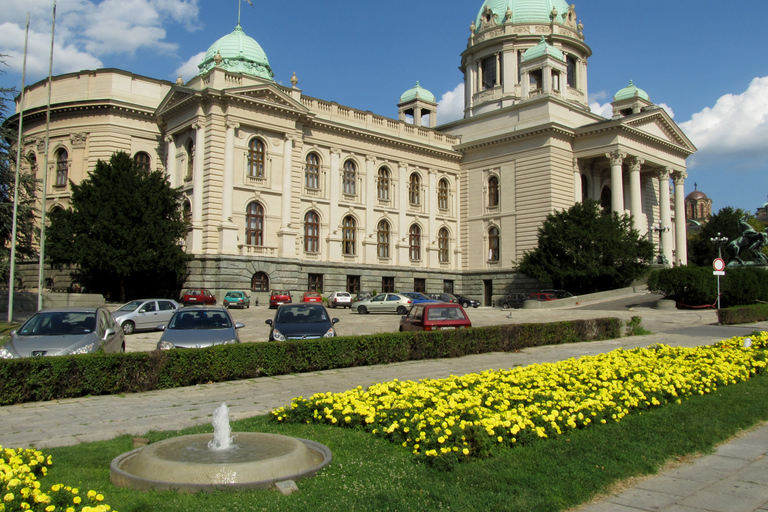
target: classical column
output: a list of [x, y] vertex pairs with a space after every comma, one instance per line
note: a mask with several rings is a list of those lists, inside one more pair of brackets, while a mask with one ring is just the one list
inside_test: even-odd
[[179, 187], [178, 178], [176, 174], [175, 147], [173, 135], [166, 135], [164, 139], [166, 143], [165, 160], [166, 158], [166, 174], [168, 177], [171, 187], [174, 188]]
[[580, 166], [578, 161], [575, 157], [573, 160], [574, 194], [574, 202], [578, 203], [582, 202], [583, 196], [582, 183]]
[[672, 255], [673, 251], [671, 225], [671, 207], [669, 189], [669, 181], [671, 169], [665, 167], [659, 171], [659, 192], [660, 220], [663, 226], [667, 226], [671, 229], [661, 233], [662, 253], [668, 262], [672, 262]]
[[[370, 155], [366, 155], [365, 184], [365, 192], [363, 198], [366, 208], [366, 218], [362, 221], [360, 226], [363, 230], [361, 249], [361, 254], [363, 258], [363, 262], [377, 262], [376, 247], [376, 224], [373, 207], [376, 201], [376, 158]], [[373, 233], [373, 238], [366, 235]]]
[[496, 80], [493, 86], [497, 86], [501, 84], [501, 55], [498, 53], [495, 54], [496, 76]]
[[683, 171], [676, 171], [673, 176], [674, 182], [675, 204], [675, 246], [676, 250], [675, 261], [676, 265], [687, 265], [687, 259], [685, 203], [684, 181], [688, 174]]
[[422, 196], [422, 201], [425, 202], [428, 209], [429, 219], [425, 239], [428, 241], [424, 244], [427, 252], [422, 256], [427, 267], [434, 267], [438, 265], [437, 240], [437, 223], [436, 219], [437, 211], [436, 197], [437, 191], [437, 171], [431, 168], [428, 172], [428, 185], [425, 192]]
[[330, 182], [329, 195], [330, 199], [329, 218], [329, 234], [327, 239], [329, 260], [335, 262], [342, 261], [341, 240], [341, 232], [339, 208], [340, 194], [340, 169], [341, 151], [337, 148], [330, 148]]
[[203, 192], [204, 178], [203, 173], [205, 134], [205, 126], [204, 121], [200, 120], [192, 124], [192, 127], [195, 131], [195, 149], [193, 175], [192, 228], [192, 246], [188, 250], [193, 253], [202, 254], [203, 230], [202, 214], [203, 212]]
[[637, 157], [633, 157], [629, 163], [630, 206], [630, 212], [632, 216], [634, 229], [641, 231], [642, 200], [641, 197], [641, 185], [640, 172], [644, 159]]
[[240, 127], [239, 123], [227, 121], [225, 124], [226, 129], [225, 134], [225, 141], [223, 165], [222, 204], [222, 211], [221, 222], [219, 226], [219, 251], [223, 254], [238, 254], [237, 240], [238, 228], [233, 221], [234, 162], [235, 158], [235, 131]]
[[409, 240], [408, 223], [406, 212], [409, 204], [408, 195], [408, 170], [405, 163], [400, 163], [398, 166], [399, 176], [397, 190], [397, 207], [399, 212], [398, 217], [398, 225], [397, 229], [398, 237], [395, 244], [397, 259], [392, 263], [397, 264], [409, 264]]
[[285, 134], [283, 141], [282, 191], [281, 206], [281, 216], [280, 229], [278, 230], [279, 248], [279, 254], [283, 257], [293, 257], [295, 254], [295, 232], [290, 228], [291, 218], [291, 208], [293, 203], [292, 186], [292, 168], [293, 144], [296, 136], [289, 134]]
[[627, 157], [626, 153], [619, 150], [616, 150], [610, 153], [606, 153], [606, 157], [610, 159], [611, 165], [611, 195], [612, 211], [621, 215], [625, 214], [624, 203], [623, 182], [622, 167], [623, 160]]

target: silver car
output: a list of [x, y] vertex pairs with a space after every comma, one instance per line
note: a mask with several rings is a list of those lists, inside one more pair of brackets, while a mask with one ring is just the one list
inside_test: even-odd
[[177, 348], [202, 348], [225, 344], [240, 343], [239, 335], [237, 330], [245, 326], [243, 323], [235, 323], [226, 308], [221, 306], [192, 306], [179, 309], [167, 324], [157, 326], [163, 333], [157, 345], [157, 349], [162, 350]]
[[122, 327], [124, 334], [129, 335], [136, 331], [145, 330], [155, 330], [159, 324], [166, 324], [180, 307], [178, 303], [169, 299], [143, 299], [141, 300], [135, 300], [124, 305], [114, 312], [113, 316], [118, 325]]
[[351, 309], [356, 311], [361, 314], [384, 312], [390, 312], [405, 315], [413, 305], [413, 300], [403, 295], [394, 293], [381, 293], [369, 299], [357, 301], [352, 304]]
[[41, 310], [24, 323], [21, 328], [11, 333], [11, 339], [0, 348], [0, 358], [6, 359], [25, 357], [53, 356], [94, 353], [102, 351], [112, 353], [125, 351], [125, 343], [123, 331], [116, 323], [107, 307], [71, 307]]

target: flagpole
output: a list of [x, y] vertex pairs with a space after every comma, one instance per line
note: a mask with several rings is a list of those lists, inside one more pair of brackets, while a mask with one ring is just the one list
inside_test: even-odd
[[26, 16], [26, 25], [24, 51], [21, 90], [19, 114], [19, 121], [17, 141], [17, 152], [15, 174], [13, 206], [11, 246], [10, 255], [9, 284], [8, 310], [7, 323], [13, 324], [14, 291], [15, 277], [15, 266], [18, 210], [18, 194], [20, 169], [21, 165], [22, 131], [22, 127], [24, 111], [25, 78], [29, 24], [29, 11]]
[[46, 118], [45, 152], [42, 189], [41, 221], [40, 234], [40, 248], [39, 261], [38, 284], [38, 303], [37, 307], [38, 311], [42, 309], [43, 305], [44, 265], [45, 233], [46, 210], [47, 194], [47, 183], [49, 152], [50, 117], [51, 103], [52, 72], [54, 45], [54, 41], [56, 10], [56, 0], [53, 0], [53, 7], [50, 58], [49, 63], [48, 90], [48, 98]]

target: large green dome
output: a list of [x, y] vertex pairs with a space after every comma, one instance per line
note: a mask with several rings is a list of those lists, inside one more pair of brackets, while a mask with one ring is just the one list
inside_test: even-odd
[[204, 74], [214, 67], [218, 66], [228, 71], [248, 74], [273, 81], [274, 76], [265, 53], [259, 44], [252, 38], [246, 35], [239, 24], [232, 33], [220, 38], [210, 46], [199, 66], [199, 74]]
[[485, 0], [478, 13], [475, 23], [478, 28], [481, 26], [482, 16], [486, 6], [490, 8], [493, 13], [497, 15], [497, 24], [507, 23], [506, 16], [508, 9], [512, 12], [512, 24], [549, 24], [552, 18], [550, 18], [553, 8], [556, 9], [559, 17], [558, 21], [562, 24], [563, 20], [562, 15], [567, 13], [570, 5], [564, 0]]

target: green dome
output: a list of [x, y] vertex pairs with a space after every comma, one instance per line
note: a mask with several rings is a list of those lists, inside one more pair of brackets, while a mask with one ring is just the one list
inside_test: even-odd
[[565, 56], [562, 51], [546, 42], [544, 36], [542, 36], [540, 42], [536, 45], [526, 50], [523, 55], [523, 61], [529, 61], [543, 55], [548, 55], [565, 62]]
[[[506, 22], [506, 13], [508, 9], [512, 11], [512, 24], [549, 24], [551, 20], [550, 16], [553, 8], [557, 10], [558, 15], [562, 15], [568, 12], [569, 6], [567, 0], [485, 0], [478, 13], [475, 23], [478, 28], [481, 26], [481, 17], [484, 9], [487, 5], [497, 17], [497, 22], [501, 24]], [[562, 22], [562, 17], [557, 21]]]
[[[218, 39], [214, 44], [210, 46], [199, 66], [199, 74], [203, 74], [217, 66], [216, 61], [219, 60], [219, 67], [228, 71], [248, 74], [273, 81], [274, 76], [265, 53], [259, 44], [252, 38], [246, 35], [239, 24], [238, 24], [232, 33]], [[220, 59], [216, 55], [220, 55]]]
[[639, 97], [645, 100], [650, 102], [650, 98], [648, 94], [643, 90], [636, 87], [630, 79], [629, 85], [616, 93], [614, 97], [614, 102], [623, 100], [635, 97]]
[[431, 92], [426, 89], [421, 87], [417, 80], [415, 87], [411, 88], [401, 95], [400, 99], [400, 103], [404, 103], [415, 99], [419, 99], [423, 101], [432, 103], [436, 103], [435, 96]]

